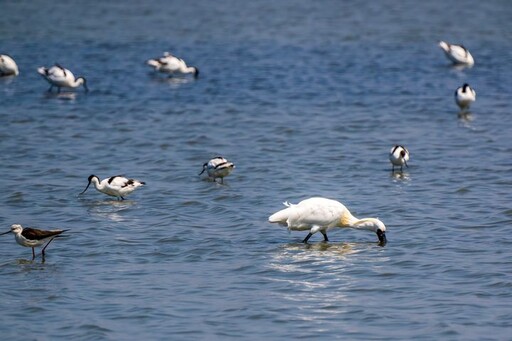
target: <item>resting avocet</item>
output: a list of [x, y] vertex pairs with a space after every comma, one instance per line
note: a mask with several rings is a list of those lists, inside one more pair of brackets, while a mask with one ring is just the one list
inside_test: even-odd
[[35, 253], [34, 248], [41, 246], [46, 243], [46, 244], [42, 250], [42, 255], [43, 261], [45, 256], [45, 250], [51, 242], [54, 239], [67, 230], [41, 230], [33, 228], [24, 228], [18, 224], [14, 224], [11, 226], [11, 230], [0, 234], [0, 235], [4, 235], [11, 232], [15, 234], [15, 239], [18, 244], [25, 247], [32, 247], [32, 260], [35, 259]]
[[88, 184], [84, 191], [80, 193], [80, 195], [86, 192], [86, 191], [92, 182], [96, 189], [101, 192], [107, 195], [115, 197], [123, 201], [125, 196], [129, 194], [139, 187], [146, 184], [144, 182], [133, 179], [129, 179], [125, 177], [121, 176], [113, 176], [109, 178], [105, 179], [101, 181], [96, 175], [90, 175], [88, 179]]
[[404, 146], [398, 145], [396, 145], [392, 147], [390, 151], [389, 158], [393, 166], [392, 171], [394, 171], [394, 167], [396, 166], [400, 166], [400, 171], [402, 171], [404, 164], [407, 168], [408, 166], [407, 162], [409, 159], [409, 152]]
[[368, 218], [358, 219], [352, 215], [350, 211], [341, 203], [337, 201], [320, 197], [314, 197], [302, 201], [295, 205], [285, 202], [284, 205], [288, 207], [269, 216], [269, 223], [277, 223], [284, 226], [293, 231], [302, 231], [309, 230], [308, 234], [302, 242], [307, 243], [310, 237], [317, 232], [322, 232], [325, 241], [328, 241], [327, 231], [335, 227], [344, 228], [350, 228], [373, 231], [377, 234], [381, 246], [387, 242], [386, 235], [386, 228], [381, 220], [374, 218]]
[[474, 60], [472, 56], [468, 50], [462, 45], [450, 44], [443, 41], [440, 41], [439, 45], [443, 50], [448, 58], [455, 64], [465, 64], [469, 66], [474, 65]]
[[176, 74], [187, 74], [191, 73], [196, 79], [199, 74], [199, 70], [195, 67], [192, 66], [188, 67], [184, 60], [173, 55], [166, 51], [163, 56], [158, 58], [150, 59], [146, 62], [150, 66], [154, 67], [155, 71], [166, 73], [171, 75]]
[[476, 94], [475, 90], [470, 87], [469, 84], [466, 83], [456, 89], [455, 94], [455, 99], [456, 103], [462, 111], [463, 110], [468, 109], [472, 103], [476, 100]]
[[232, 172], [235, 167], [236, 166], [223, 157], [219, 156], [214, 158], [203, 164], [203, 168], [199, 175], [203, 174], [206, 169], [209, 178], [216, 182], [216, 178], [220, 178], [223, 184], [223, 178], [227, 176]]
[[4, 54], [0, 54], [0, 77], [7, 76], [17, 76], [19, 73], [18, 67], [16, 63], [13, 58], [8, 55]]
[[49, 68], [43, 67], [39, 67], [37, 70], [39, 74], [43, 76], [51, 85], [48, 91], [52, 91], [54, 85], [58, 88], [58, 92], [60, 92], [62, 87], [69, 88], [77, 88], [82, 84], [86, 93], [88, 90], [87, 83], [85, 78], [81, 76], [76, 78], [71, 71], [63, 67], [57, 64]]

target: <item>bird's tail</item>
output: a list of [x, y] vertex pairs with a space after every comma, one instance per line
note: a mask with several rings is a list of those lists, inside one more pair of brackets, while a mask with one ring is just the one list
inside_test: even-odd
[[161, 66], [160, 62], [154, 59], [150, 59], [148, 60], [147, 60], [146, 64], [152, 66], [157, 69]]
[[442, 41], [441, 42], [440, 40], [439, 45], [445, 52], [448, 52], [449, 50], [449, 46], [446, 42]]
[[277, 212], [272, 215], [268, 219], [270, 223], [278, 223], [282, 225], [286, 225], [291, 213], [292, 213], [294, 205], [287, 202], [282, 203], [288, 207], [284, 209]]
[[38, 73], [44, 76], [47, 76], [48, 69], [45, 67], [39, 67], [37, 70]]

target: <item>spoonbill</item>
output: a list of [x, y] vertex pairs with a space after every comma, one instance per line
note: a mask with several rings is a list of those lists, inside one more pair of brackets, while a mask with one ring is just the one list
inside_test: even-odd
[[277, 223], [284, 226], [293, 231], [303, 231], [308, 230], [309, 232], [302, 243], [307, 243], [311, 236], [318, 232], [323, 233], [324, 241], [328, 241], [327, 231], [335, 227], [344, 228], [352, 228], [360, 230], [368, 230], [376, 233], [381, 245], [386, 244], [386, 228], [383, 222], [375, 218], [367, 218], [359, 219], [353, 216], [347, 208], [341, 203], [335, 200], [319, 197], [314, 197], [304, 200], [295, 205], [285, 202], [286, 208], [277, 212], [272, 215], [268, 219], [270, 223]]

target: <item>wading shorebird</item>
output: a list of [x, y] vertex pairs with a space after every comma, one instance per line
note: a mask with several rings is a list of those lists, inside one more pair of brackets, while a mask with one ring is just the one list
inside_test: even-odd
[[168, 52], [165, 52], [163, 57], [156, 58], [147, 60], [146, 64], [152, 66], [154, 70], [162, 73], [166, 73], [170, 75], [181, 74], [192, 74], [196, 79], [199, 74], [199, 70], [195, 67], [191, 66], [187, 66], [186, 62], [182, 59], [172, 55]]
[[63, 67], [57, 64], [49, 68], [44, 67], [40, 67], [37, 69], [38, 73], [50, 83], [50, 87], [48, 90], [50, 93], [55, 85], [58, 89], [59, 94], [62, 88], [76, 88], [83, 84], [85, 92], [89, 92], [88, 91], [87, 83], [85, 78], [81, 76], [76, 78], [71, 71]]
[[353, 216], [347, 208], [341, 203], [334, 200], [318, 197], [314, 197], [302, 201], [295, 205], [285, 202], [286, 208], [273, 214], [269, 218], [269, 223], [277, 223], [284, 226], [293, 231], [310, 231], [303, 241], [303, 243], [307, 243], [310, 237], [317, 232], [323, 233], [324, 241], [328, 241], [327, 231], [334, 228], [351, 228], [361, 230], [367, 230], [377, 233], [380, 245], [385, 245], [387, 241], [385, 232], [386, 228], [383, 222], [375, 218], [367, 218], [359, 219]]
[[20, 245], [26, 247], [32, 247], [32, 260], [35, 259], [35, 253], [34, 248], [46, 244], [42, 250], [42, 255], [43, 261], [45, 256], [45, 251], [48, 246], [54, 239], [58, 237], [67, 230], [41, 230], [33, 228], [24, 228], [18, 224], [14, 224], [11, 226], [11, 230], [0, 234], [0, 235], [4, 235], [8, 233], [14, 233], [16, 242]]
[[396, 166], [400, 166], [400, 171], [402, 172], [404, 164], [407, 168], [408, 166], [407, 162], [409, 159], [409, 154], [408, 150], [404, 147], [400, 145], [396, 145], [391, 148], [389, 155], [389, 158], [392, 164], [392, 170], [394, 173], [394, 167]]
[[219, 156], [214, 158], [203, 164], [203, 168], [199, 175], [203, 174], [206, 170], [209, 178], [216, 182], [216, 178], [220, 178], [223, 184], [223, 178], [227, 176], [232, 172], [235, 167], [236, 166], [223, 157]]
[[465, 110], [469, 109], [470, 105], [476, 100], [476, 94], [475, 90], [470, 87], [469, 84], [466, 83], [456, 89], [455, 94], [455, 101], [461, 110]]
[[121, 200], [124, 200], [124, 197], [132, 192], [137, 188], [145, 184], [146, 183], [135, 179], [129, 179], [125, 177], [121, 176], [113, 176], [109, 178], [105, 179], [101, 181], [96, 175], [90, 175], [88, 179], [88, 184], [84, 191], [79, 194], [80, 195], [86, 192], [92, 182], [96, 189], [101, 192], [107, 195], [111, 196], [116, 197]]
[[0, 77], [7, 76], [17, 76], [19, 73], [18, 67], [16, 63], [12, 57], [6, 54], [0, 54]]
[[452, 44], [447, 43], [443, 41], [439, 41], [439, 45], [442, 49], [447, 57], [449, 59], [455, 64], [464, 64], [468, 66], [474, 66], [474, 60], [472, 56], [468, 50], [462, 45]]

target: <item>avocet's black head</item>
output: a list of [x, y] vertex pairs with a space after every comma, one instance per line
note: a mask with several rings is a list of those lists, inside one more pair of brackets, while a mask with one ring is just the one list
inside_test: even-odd
[[194, 74], [194, 78], [196, 78], [197, 80], [199, 73], [199, 69], [196, 67], [194, 67], [194, 71], [195, 69]]
[[88, 184], [84, 190], [85, 191], [83, 191], [80, 193], [78, 194], [80, 195], [86, 192], [86, 191], [90, 185], [92, 181], [93, 178], [98, 178], [99, 181], [99, 178], [98, 177], [94, 175], [90, 175], [88, 178]]
[[468, 90], [469, 86], [469, 84], [468, 83], [464, 83], [463, 86], [463, 92], [466, 92]]
[[82, 79], [83, 81], [82, 86], [83, 84], [84, 90], [87, 93], [89, 90], [87, 85], [87, 81], [85, 77], [81, 76], [79, 77], [78, 78], [78, 79]]
[[202, 170], [198, 175], [199, 175], [203, 174], [207, 167], [208, 163], [204, 163], [203, 165], [203, 169]]

